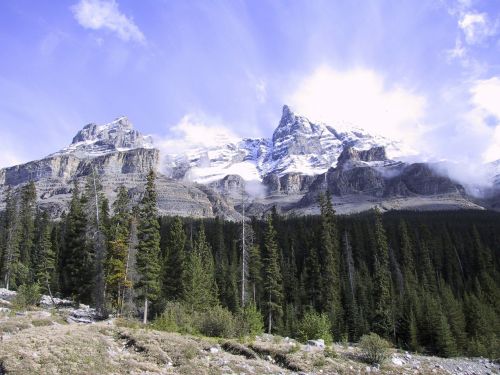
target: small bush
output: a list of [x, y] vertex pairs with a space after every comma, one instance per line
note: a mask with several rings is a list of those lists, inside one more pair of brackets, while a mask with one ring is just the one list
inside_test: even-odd
[[389, 350], [391, 346], [390, 343], [385, 340], [375, 333], [371, 333], [361, 337], [359, 345], [363, 356], [366, 361], [371, 364], [381, 364], [384, 360], [388, 358], [389, 354]]
[[139, 321], [135, 320], [128, 319], [121, 317], [120, 318], [116, 318], [114, 322], [115, 326], [125, 328], [136, 329], [141, 327], [142, 325]]
[[324, 351], [324, 355], [326, 358], [330, 358], [334, 359], [338, 357], [338, 355], [333, 346], [327, 346]]
[[158, 330], [170, 332], [177, 332], [187, 334], [196, 334], [197, 330], [194, 323], [197, 314], [186, 308], [182, 303], [176, 302], [168, 302], [162, 315], [155, 320], [152, 325], [153, 328]]
[[315, 359], [314, 358], [313, 365], [316, 368], [320, 368], [325, 366], [326, 365], [326, 361], [324, 357], [319, 357]]
[[51, 320], [47, 319], [35, 319], [31, 322], [33, 326], [38, 327], [49, 326], [53, 325], [53, 322]]
[[201, 314], [199, 324], [199, 331], [204, 335], [211, 337], [220, 337], [229, 338], [234, 337], [235, 333], [235, 319], [230, 311], [220, 306], [216, 306], [209, 309], [205, 312]]
[[264, 330], [262, 316], [260, 312], [253, 303], [240, 310], [236, 318], [237, 328], [236, 326], [237, 335], [241, 337], [246, 336], [253, 336], [260, 335]]
[[320, 314], [314, 311], [307, 311], [304, 316], [299, 323], [298, 328], [298, 337], [300, 341], [306, 342], [307, 340], [322, 339], [328, 344], [332, 343], [332, 336], [330, 332], [331, 324], [329, 319], [326, 314]]
[[33, 284], [24, 284], [20, 286], [17, 291], [17, 295], [15, 297], [13, 301], [13, 306], [17, 309], [25, 309], [36, 306], [39, 303], [41, 296], [39, 284], [35, 283]]

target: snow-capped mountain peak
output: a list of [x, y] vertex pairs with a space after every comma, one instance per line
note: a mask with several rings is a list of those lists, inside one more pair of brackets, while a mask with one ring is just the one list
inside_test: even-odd
[[71, 153], [81, 157], [93, 157], [117, 151], [126, 151], [138, 148], [153, 148], [153, 142], [151, 136], [145, 136], [133, 129], [132, 123], [124, 115], [107, 124], [99, 124], [91, 123], [84, 126], [74, 137], [71, 144], [55, 154], [64, 154]]
[[201, 183], [209, 183], [221, 179], [230, 174], [240, 175], [244, 180], [261, 180], [269, 174], [276, 174], [280, 176], [290, 173], [296, 173], [306, 175], [317, 175], [325, 172], [331, 167], [336, 166], [338, 158], [345, 147], [352, 147], [361, 150], [367, 150], [379, 146], [387, 148], [391, 157], [391, 150], [400, 151], [398, 143], [380, 136], [373, 136], [363, 130], [352, 127], [346, 131], [345, 123], [338, 132], [335, 127], [320, 123], [312, 122], [306, 117], [295, 114], [288, 106], [284, 104], [281, 119], [271, 139], [245, 139], [216, 147], [192, 150], [182, 155], [165, 155], [165, 171], [174, 178], [183, 177]]

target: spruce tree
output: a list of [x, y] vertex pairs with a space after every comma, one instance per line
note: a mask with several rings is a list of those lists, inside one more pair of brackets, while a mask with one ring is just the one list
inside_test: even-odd
[[193, 310], [204, 310], [217, 304], [217, 289], [214, 272], [215, 268], [210, 246], [207, 242], [203, 225], [202, 225], [199, 231], [192, 250], [189, 252], [186, 264], [186, 271], [184, 275], [183, 298], [187, 305]]
[[19, 276], [20, 278], [19, 283], [26, 283], [33, 280], [33, 251], [35, 236], [35, 221], [36, 199], [36, 188], [34, 182], [31, 181], [21, 189], [20, 213], [20, 239], [19, 243], [20, 263]]
[[267, 316], [267, 327], [268, 333], [271, 333], [273, 329], [273, 324], [276, 324], [283, 311], [282, 306], [282, 277], [279, 262], [279, 251], [276, 239], [276, 232], [273, 226], [273, 222], [271, 216], [269, 216], [267, 224], [267, 229], [264, 240], [264, 281], [264, 310]]
[[86, 232], [87, 250], [90, 258], [92, 278], [92, 297], [97, 313], [102, 317], [107, 317], [105, 298], [105, 286], [106, 282], [105, 275], [105, 265], [107, 253], [106, 240], [108, 216], [109, 214], [108, 202], [102, 191], [102, 184], [99, 177], [93, 167], [92, 171], [87, 178], [83, 195], [83, 207], [87, 221]]
[[39, 229], [40, 235], [36, 248], [35, 259], [35, 278], [39, 285], [41, 286], [42, 290], [52, 296], [52, 292], [51, 285], [53, 284], [55, 275], [55, 256], [52, 241], [52, 229], [47, 212], [43, 212], [41, 221], [40, 222], [41, 228]]
[[[334, 333], [339, 337], [341, 332], [344, 332], [343, 321], [343, 310], [341, 300], [340, 256], [340, 252], [336, 222], [329, 192], [320, 196], [321, 218], [321, 236], [320, 257], [322, 288], [322, 301], [321, 310], [327, 313], [333, 325]], [[319, 273], [316, 277], [320, 277]]]
[[9, 189], [6, 194], [5, 205], [5, 246], [3, 254], [2, 279], [6, 289], [17, 287], [19, 279], [19, 271], [22, 267], [20, 259], [19, 240], [20, 242], [20, 231], [17, 199], [12, 190]]
[[124, 186], [120, 186], [117, 197], [113, 205], [114, 213], [109, 232], [109, 240], [107, 257], [106, 262], [106, 279], [107, 293], [111, 296], [113, 305], [120, 314], [122, 312], [126, 289], [130, 287], [131, 283], [127, 276], [127, 261], [129, 256], [131, 215], [129, 206], [130, 202], [126, 188]]
[[390, 338], [393, 326], [391, 308], [392, 301], [391, 296], [391, 283], [389, 265], [389, 256], [387, 239], [385, 230], [382, 223], [382, 214], [377, 210], [375, 210], [374, 237], [374, 244], [375, 248], [374, 257], [374, 297], [375, 305], [372, 325], [373, 331], [386, 338]]
[[148, 175], [144, 196], [141, 202], [141, 207], [138, 231], [138, 249], [136, 257], [137, 267], [140, 278], [137, 284], [144, 302], [144, 311], [143, 320], [146, 325], [147, 322], [149, 301], [154, 301], [159, 297], [160, 289], [160, 274], [161, 270], [160, 259], [160, 238], [157, 205], [157, 196], [155, 184], [156, 175], [152, 169]]
[[163, 282], [163, 293], [167, 300], [178, 300], [182, 298], [183, 294], [183, 283], [186, 264], [186, 258], [185, 249], [187, 237], [183, 227], [182, 220], [177, 216], [170, 225], [170, 226], [167, 238], [167, 251], [164, 269]]
[[261, 256], [260, 247], [256, 245], [250, 246], [249, 254], [248, 277], [249, 287], [251, 292], [253, 304], [256, 306], [260, 303], [260, 296], [262, 276], [262, 263]]

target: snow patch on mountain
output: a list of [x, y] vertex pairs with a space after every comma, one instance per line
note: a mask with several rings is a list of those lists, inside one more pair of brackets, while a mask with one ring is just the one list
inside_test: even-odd
[[[384, 137], [371, 135], [365, 131], [345, 123], [330, 126], [322, 123], [314, 123], [305, 117], [294, 114], [285, 104], [280, 122], [271, 139], [246, 139], [225, 143], [222, 138], [219, 143], [214, 139], [208, 147], [196, 146], [181, 153], [164, 155], [162, 171], [174, 178], [183, 178], [203, 184], [210, 183], [221, 179], [230, 174], [240, 175], [245, 180], [260, 180], [270, 174], [276, 174], [280, 176], [291, 173], [296, 173], [306, 175], [315, 175], [325, 173], [328, 169], [337, 165], [337, 159], [346, 147], [353, 147], [359, 150], [366, 150], [380, 146], [385, 147], [389, 157], [396, 158], [411, 154], [412, 150], [406, 148], [399, 142], [388, 139]], [[384, 163], [374, 163], [378, 165]]]
[[51, 156], [66, 154], [72, 154], [81, 158], [94, 157], [104, 155], [113, 152], [125, 152], [133, 149], [142, 148], [146, 148], [150, 149], [154, 147], [152, 138], [149, 136], [145, 136], [133, 129], [132, 123], [124, 115], [107, 124], [99, 124], [91, 123], [87, 125], [77, 133], [70, 145], [55, 153], [50, 155]]

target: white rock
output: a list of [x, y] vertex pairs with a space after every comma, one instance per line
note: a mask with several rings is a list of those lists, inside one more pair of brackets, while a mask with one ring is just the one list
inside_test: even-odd
[[18, 294], [14, 291], [12, 291], [4, 288], [0, 288], [0, 299], [8, 301], [10, 301]]
[[392, 363], [397, 366], [403, 366], [405, 363], [401, 358], [397, 357], [392, 357]]
[[219, 352], [219, 349], [215, 347], [211, 347], [209, 351], [211, 352], [209, 353], [215, 354]]
[[323, 339], [318, 339], [316, 340], [308, 340], [307, 343], [308, 345], [316, 347], [323, 348], [325, 347], [325, 344]]

